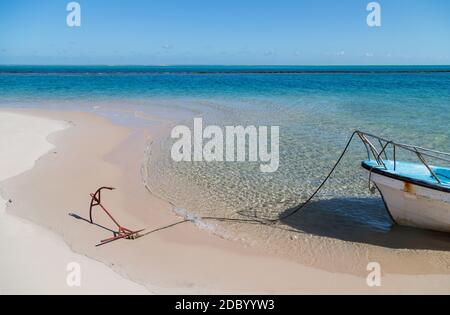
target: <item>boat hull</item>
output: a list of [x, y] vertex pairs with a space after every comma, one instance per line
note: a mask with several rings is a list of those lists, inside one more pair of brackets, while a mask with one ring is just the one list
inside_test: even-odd
[[445, 232], [450, 232], [450, 192], [442, 191], [422, 186], [415, 183], [406, 181], [402, 179], [394, 178], [373, 172], [371, 175], [371, 180], [377, 186], [394, 221], [400, 225]]

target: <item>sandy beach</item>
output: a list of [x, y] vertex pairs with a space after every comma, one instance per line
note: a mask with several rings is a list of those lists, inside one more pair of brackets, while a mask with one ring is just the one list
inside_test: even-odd
[[[144, 228], [147, 232], [180, 221], [170, 204], [152, 195], [144, 188], [140, 174], [143, 153], [149, 140], [164, 129], [164, 123], [151, 128], [133, 130], [113, 124], [103, 117], [81, 112], [33, 110], [1, 110], [0, 115], [0, 142], [3, 149], [0, 170], [0, 187], [7, 209], [1, 211], [0, 246], [5, 258], [1, 260], [0, 289], [2, 293], [138, 293], [170, 294], [187, 293], [282, 293], [449, 293], [450, 274], [418, 275], [383, 274], [382, 286], [377, 288], [368, 287], [365, 276], [336, 273], [305, 266], [293, 261], [238, 242], [223, 239], [190, 223], [146, 235], [134, 241], [122, 240], [100, 247], [95, 247], [98, 241], [111, 236], [109, 232], [69, 216], [71, 212], [87, 219], [90, 199], [89, 194], [101, 186], [111, 186], [118, 189], [104, 194], [105, 203], [123, 225], [132, 229]], [[80, 288], [71, 288], [66, 285], [67, 264], [71, 262], [78, 262], [82, 268], [82, 284]], [[101, 225], [112, 226], [100, 212], [95, 212], [95, 220]], [[355, 261], [348, 257], [349, 264]]]
[[[9, 214], [4, 210], [8, 200], [0, 199], [0, 228], [1, 232], [0, 245], [3, 254], [0, 263], [0, 294], [93, 294], [98, 293], [117, 294], [122, 293], [145, 294], [149, 293], [143, 287], [123, 278], [101, 263], [74, 253], [57, 235], [42, 227], [25, 220]], [[0, 155], [2, 163], [0, 169], [0, 181], [16, 176], [31, 169], [37, 160], [55, 147], [47, 141], [47, 137], [54, 132], [70, 128], [70, 124], [66, 122], [2, 112], [0, 116], [0, 145], [2, 149]], [[72, 261], [80, 264], [84, 274], [81, 287], [69, 287], [66, 280], [68, 272], [66, 268]], [[103, 281], [92, 281], [97, 278]]]

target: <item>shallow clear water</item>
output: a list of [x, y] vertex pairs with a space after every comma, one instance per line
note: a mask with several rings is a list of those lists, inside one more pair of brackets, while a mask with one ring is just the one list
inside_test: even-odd
[[[450, 67], [4, 67], [0, 67], [0, 106], [47, 106], [92, 110], [96, 104], [112, 104], [116, 107], [147, 112], [158, 111], [169, 119], [172, 108], [184, 113], [176, 117], [180, 124], [192, 125], [192, 117], [204, 117], [204, 124], [224, 125], [280, 125], [280, 168], [276, 173], [264, 174], [259, 171], [259, 163], [174, 163], [169, 156], [173, 141], [168, 137], [153, 142], [147, 156], [145, 182], [150, 190], [173, 203], [181, 214], [186, 208], [190, 215], [240, 218], [247, 216], [274, 218], [305, 201], [332, 167], [353, 131], [359, 129], [399, 141], [450, 152], [450, 133], [447, 128], [450, 117]], [[370, 237], [348, 237], [355, 234], [388, 233], [393, 228], [379, 196], [368, 193], [367, 178], [360, 168], [360, 163], [366, 156], [362, 145], [355, 142], [335, 174], [310, 206], [297, 217], [282, 222], [279, 233], [268, 227], [207, 221], [207, 226], [228, 237], [244, 239], [250, 242], [277, 243], [292, 237], [292, 230], [359, 242], [370, 242]], [[139, 119], [131, 115], [128, 120], [121, 121], [120, 114], [114, 118], [127, 124], [140, 124]]]

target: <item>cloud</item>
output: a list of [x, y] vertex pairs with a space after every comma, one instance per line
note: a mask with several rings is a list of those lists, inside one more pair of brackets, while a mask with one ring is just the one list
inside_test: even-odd
[[324, 55], [327, 56], [344, 56], [346, 54], [345, 51], [341, 50], [343, 51], [331, 52], [325, 52]]
[[273, 56], [277, 54], [273, 51], [268, 50], [270, 51], [266, 51], [262, 54], [264, 54], [264, 56]]
[[174, 46], [170, 44], [166, 44], [161, 47], [166, 50], [170, 50], [174, 48]]
[[368, 57], [374, 57], [374, 54], [370, 52], [366, 52], [365, 56]]

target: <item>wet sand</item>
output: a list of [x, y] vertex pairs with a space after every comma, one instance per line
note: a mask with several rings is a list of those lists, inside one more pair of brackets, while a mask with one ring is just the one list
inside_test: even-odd
[[[166, 129], [164, 123], [149, 128], [134, 130], [112, 124], [104, 118], [86, 113], [27, 110], [17, 112], [35, 117], [44, 117], [60, 121], [71, 121], [71, 128], [52, 134], [48, 139], [56, 148], [39, 159], [30, 171], [1, 183], [0, 188], [6, 198], [13, 200], [8, 205], [8, 213], [24, 218], [47, 228], [63, 238], [73, 251], [104, 263], [122, 276], [144, 286], [153, 293], [379, 293], [450, 293], [450, 277], [448, 273], [429, 275], [410, 275], [384, 274], [382, 288], [368, 288], [364, 274], [346, 274], [330, 271], [320, 265], [333, 263], [327, 256], [321, 257], [317, 248], [307, 258], [313, 261], [308, 267], [290, 259], [241, 242], [223, 239], [190, 223], [153, 233], [134, 241], [122, 240], [100, 247], [93, 246], [100, 240], [109, 237], [111, 233], [70, 216], [71, 212], [87, 219], [90, 199], [89, 194], [101, 186], [112, 186], [118, 189], [113, 192], [106, 192], [104, 196], [105, 203], [124, 226], [134, 229], [146, 228], [148, 232], [181, 220], [175, 215], [170, 204], [149, 193], [144, 187], [140, 174], [144, 151], [150, 139]], [[369, 261], [371, 256], [364, 260], [344, 254], [341, 262], [361, 271], [361, 261]], [[109, 227], [114, 227], [100, 212], [95, 212], [95, 218], [99, 224]], [[418, 261], [413, 261], [411, 265], [418, 264], [426, 270], [427, 266]], [[327, 250], [334, 250], [327, 245]]]

